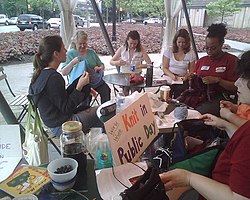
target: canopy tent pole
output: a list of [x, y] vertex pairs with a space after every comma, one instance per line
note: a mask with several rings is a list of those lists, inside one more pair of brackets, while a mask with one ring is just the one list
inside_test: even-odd
[[116, 0], [112, 0], [112, 41], [116, 41], [116, 22], [117, 18], [116, 11]]
[[[96, 15], [100, 26], [105, 39], [107, 45], [109, 49], [112, 56], [115, 54], [112, 44], [109, 37], [105, 26], [102, 18], [98, 7], [95, 0], [91, 0], [91, 1], [93, 8], [94, 11]], [[117, 71], [120, 72], [120, 71], [119, 67], [116, 67]]]
[[102, 31], [107, 44], [109, 48], [110, 52], [112, 56], [115, 54], [112, 44], [109, 37], [105, 26], [99, 10], [95, 0], [91, 0], [91, 1], [93, 8], [94, 11], [96, 15], [100, 26]]
[[182, 4], [186, 20], [186, 21], [188, 28], [191, 39], [192, 44], [193, 48], [194, 51], [196, 55], [196, 59], [198, 60], [199, 59], [197, 49], [195, 43], [193, 34], [191, 25], [189, 17], [187, 10], [186, 1], [184, 0], [182, 0]]

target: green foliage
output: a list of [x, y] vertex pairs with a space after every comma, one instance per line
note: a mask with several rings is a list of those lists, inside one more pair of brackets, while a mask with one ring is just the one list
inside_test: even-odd
[[220, 16], [221, 18], [221, 22], [223, 22], [225, 16], [229, 16], [234, 14], [234, 12], [238, 11], [241, 9], [236, 6], [239, 6], [241, 4], [241, 0], [219, 0], [215, 2], [211, 2], [207, 5], [207, 9], [208, 15], [216, 16]]
[[10, 18], [10, 17], [17, 16], [21, 13], [26, 11], [25, 0], [1, 0], [0, 9], [0, 13], [5, 14]]
[[59, 9], [57, 4], [55, 0], [1, 0], [0, 9], [0, 13], [6, 14], [9, 16], [7, 17], [17, 16], [23, 13], [30, 13], [39, 15], [43, 16], [47, 16], [46, 18], [52, 17], [54, 8], [55, 8], [55, 12], [59, 13]]
[[159, 17], [164, 17], [165, 13], [164, 2], [164, 0], [153, 0], [155, 1], [149, 0], [120, 0], [120, 5], [122, 9], [123, 10], [134, 15], [140, 16], [142, 12], [143, 13], [147, 13], [147, 15], [151, 17], [152, 16]]

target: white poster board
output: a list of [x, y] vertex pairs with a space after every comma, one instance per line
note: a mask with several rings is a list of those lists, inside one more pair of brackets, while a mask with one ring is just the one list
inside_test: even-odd
[[7, 178], [14, 170], [22, 158], [21, 138], [20, 137], [20, 126], [18, 125], [0, 125], [0, 182]]
[[130, 162], [136, 162], [138, 159], [148, 146], [158, 134], [159, 131], [155, 121], [154, 115], [153, 115], [147, 94], [145, 94], [139, 98], [139, 99], [122, 111], [113, 117], [104, 124], [111, 148], [113, 157], [116, 165], [121, 165]]

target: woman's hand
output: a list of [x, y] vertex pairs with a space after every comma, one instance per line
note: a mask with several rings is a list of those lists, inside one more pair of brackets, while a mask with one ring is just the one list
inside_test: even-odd
[[170, 171], [169, 171], [165, 173], [161, 174], [160, 175], [161, 180], [164, 184], [165, 189], [167, 190], [171, 190], [177, 187], [181, 187], [190, 186], [190, 176], [191, 172], [188, 171], [183, 169], [175, 169]]
[[205, 76], [207, 77], [203, 77], [202, 80], [204, 84], [212, 84], [219, 83], [221, 79], [221, 78], [213, 76]]
[[81, 91], [84, 86], [88, 84], [89, 84], [89, 73], [88, 72], [84, 72], [80, 78], [79, 78], [76, 88], [78, 91]]
[[221, 100], [220, 103], [220, 107], [222, 108], [226, 108], [230, 110], [231, 112], [236, 113], [238, 109], [238, 105], [233, 103], [229, 101], [227, 101]]
[[222, 118], [227, 120], [230, 121], [230, 118], [234, 116], [235, 114], [230, 111], [230, 109], [223, 107], [221, 107], [220, 111], [220, 115]]
[[80, 59], [77, 57], [76, 56], [73, 60], [72, 59], [70, 63], [73, 65], [73, 67], [80, 62]]
[[203, 122], [207, 125], [215, 126], [216, 127], [222, 130], [225, 130], [226, 126], [230, 123], [220, 118], [210, 114], [205, 114], [201, 116], [201, 120], [202, 119], [206, 120]]
[[127, 61], [125, 61], [121, 59], [116, 62], [118, 62], [118, 66], [122, 66], [127, 64]]

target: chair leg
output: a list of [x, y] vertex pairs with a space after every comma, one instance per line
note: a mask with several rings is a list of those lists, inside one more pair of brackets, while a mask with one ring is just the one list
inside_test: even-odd
[[101, 95], [98, 93], [91, 102], [90, 105], [92, 107], [96, 101], [97, 105], [100, 105], [100, 103], [97, 98], [99, 98], [97, 97]]
[[28, 112], [27, 105], [26, 105], [22, 107], [24, 108], [23, 109], [19, 115], [17, 119], [20, 124], [27, 113]]
[[55, 144], [53, 140], [49, 137], [48, 133], [44, 130], [43, 129], [44, 134], [48, 139], [48, 140], [53, 146], [60, 155], [61, 155], [61, 152], [57, 145]]

